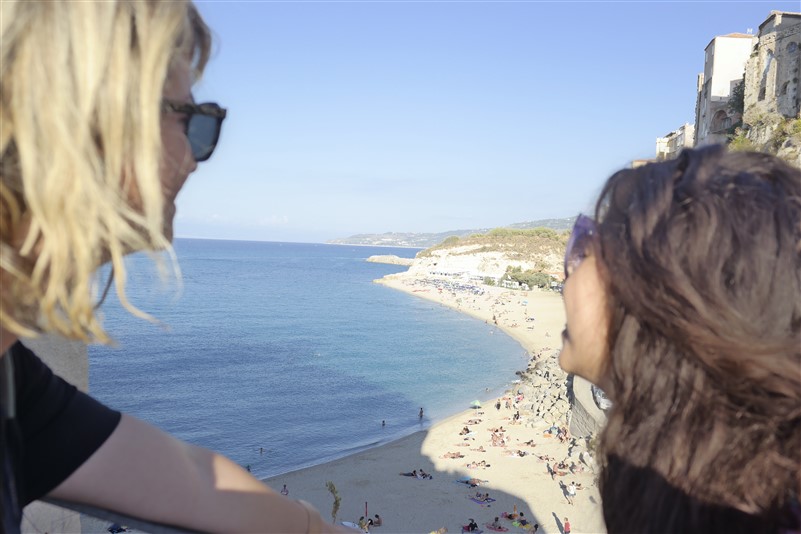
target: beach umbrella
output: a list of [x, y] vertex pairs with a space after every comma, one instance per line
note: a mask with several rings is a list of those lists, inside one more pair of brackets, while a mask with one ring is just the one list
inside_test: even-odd
[[481, 402], [478, 400], [474, 400], [470, 405], [471, 407], [476, 409], [481, 408]]

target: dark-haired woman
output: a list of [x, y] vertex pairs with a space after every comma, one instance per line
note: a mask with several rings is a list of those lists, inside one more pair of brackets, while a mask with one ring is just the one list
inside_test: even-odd
[[614, 403], [599, 442], [602, 464], [600, 485], [605, 521], [610, 532], [791, 532], [800, 528], [798, 498], [801, 485], [801, 171], [772, 156], [756, 153], [729, 153], [721, 146], [684, 151], [678, 159], [620, 171], [607, 180], [592, 218], [580, 216], [567, 245], [564, 296], [567, 320], [560, 361], [563, 368], [601, 386]]

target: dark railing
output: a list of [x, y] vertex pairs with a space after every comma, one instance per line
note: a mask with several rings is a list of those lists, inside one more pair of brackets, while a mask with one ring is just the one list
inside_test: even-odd
[[71, 510], [83, 514], [135, 529], [139, 531], [146, 532], [153, 534], [199, 534], [199, 531], [185, 529], [185, 528], [148, 521], [143, 519], [117, 512], [80, 503], [76, 503], [53, 498], [46, 498], [41, 500], [52, 505]]

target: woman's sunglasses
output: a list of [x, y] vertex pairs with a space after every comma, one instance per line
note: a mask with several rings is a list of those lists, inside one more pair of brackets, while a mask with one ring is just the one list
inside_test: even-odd
[[596, 233], [596, 224], [594, 220], [584, 215], [580, 214], [577, 218], [567, 244], [564, 263], [565, 275], [565, 281], [587, 256], [587, 251]]
[[226, 116], [227, 110], [214, 103], [206, 103], [198, 104], [182, 102], [175, 102], [164, 100], [163, 105], [164, 110], [187, 115], [187, 123], [186, 134], [189, 141], [193, 157], [196, 162], [203, 162], [210, 158], [215, 148], [219, 138], [222, 123]]

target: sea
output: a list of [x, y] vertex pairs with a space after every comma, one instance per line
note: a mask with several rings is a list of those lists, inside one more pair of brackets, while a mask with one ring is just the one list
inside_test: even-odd
[[474, 400], [484, 402], [499, 395], [516, 381], [515, 371], [526, 368], [528, 357], [521, 345], [491, 325], [427, 300], [373, 282], [407, 267], [366, 262], [367, 257], [381, 253], [413, 258], [418, 249], [295, 243], [176, 239], [174, 246], [181, 270], [180, 285], [173, 279], [165, 282], [150, 257], [138, 253], [127, 260], [129, 275], [127, 294], [132, 305], [156, 318], [157, 323], [135, 317], [123, 308], [112, 290], [100, 309], [116, 346], [90, 346], [90, 393], [111, 407], [136, 416], [188, 442], [215, 450], [264, 478], [332, 460], [400, 439], [468, 408]]

